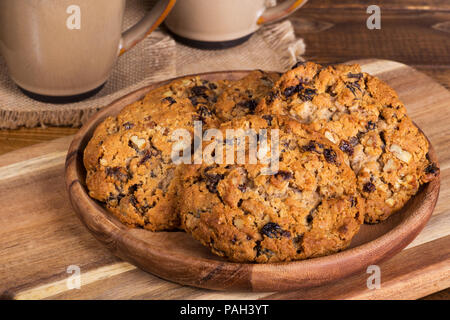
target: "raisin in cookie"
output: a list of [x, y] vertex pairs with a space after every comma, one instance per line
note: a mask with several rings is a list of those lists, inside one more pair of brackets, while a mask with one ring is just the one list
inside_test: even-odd
[[217, 116], [221, 121], [227, 121], [250, 114], [253, 114], [260, 100], [266, 96], [271, 90], [274, 84], [279, 78], [281, 74], [274, 72], [266, 72], [255, 70], [245, 77], [237, 81], [226, 81], [222, 91], [214, 108]]
[[[251, 115], [222, 124], [220, 130], [224, 138], [215, 140], [219, 146], [228, 146], [234, 142], [226, 134], [227, 129], [243, 129], [234, 133], [241, 138], [250, 128], [258, 132], [262, 129], [267, 130], [268, 138], [266, 147], [259, 138], [259, 162], [248, 165], [250, 140], [245, 143], [247, 161], [243, 164], [218, 164], [186, 165], [181, 178], [180, 189], [180, 215], [182, 228], [210, 249], [216, 254], [237, 262], [256, 262], [261, 263], [287, 261], [325, 255], [341, 250], [347, 247], [363, 221], [362, 201], [356, 196], [356, 178], [354, 173], [345, 163], [343, 153], [333, 144], [316, 134], [306, 132], [299, 123], [286, 117]], [[279, 154], [279, 169], [276, 174], [268, 175], [263, 174], [268, 165], [260, 162], [271, 153], [272, 135], [278, 128]], [[217, 149], [211, 150], [206, 143], [203, 154], [217, 155]], [[223, 147], [222, 157], [226, 157], [226, 147]]]
[[272, 91], [257, 107], [257, 113], [269, 113], [289, 116], [304, 124], [312, 131], [318, 132], [337, 145], [347, 154], [350, 164], [357, 176], [358, 191], [366, 201], [366, 209], [365, 222], [374, 223], [384, 220], [403, 207], [408, 200], [417, 192], [420, 185], [433, 179], [439, 171], [435, 164], [428, 162], [428, 141], [408, 117], [404, 106], [393, 89], [379, 79], [362, 72], [359, 65], [342, 65], [323, 67], [317, 64], [308, 62], [299, 65], [284, 74], [275, 85]]
[[176, 197], [179, 169], [171, 160], [172, 147], [175, 142], [172, 138], [172, 133], [178, 129], [187, 129], [192, 136], [194, 121], [202, 121], [211, 125], [215, 120], [209, 108], [217, 99], [219, 84], [194, 78], [184, 78], [173, 82], [150, 92], [141, 100], [126, 107], [115, 117], [110, 117], [98, 126], [84, 153], [84, 162], [87, 172], [86, 181], [90, 196], [106, 204], [107, 209], [128, 226], [141, 227], [154, 231], [176, 229], [179, 225], [179, 219], [176, 213]]
[[226, 81], [211, 81], [203, 80], [198, 77], [187, 77], [175, 80], [165, 85], [155, 89], [148, 93], [143, 99], [124, 108], [119, 116], [124, 120], [134, 123], [139, 123], [147, 117], [155, 113], [160, 113], [165, 111], [159, 107], [165, 107], [176, 106], [171, 110], [176, 110], [176, 107], [182, 105], [188, 105], [196, 111], [196, 120], [203, 121], [205, 125], [212, 127], [218, 126], [219, 123], [214, 114], [213, 110], [216, 103], [225, 86]]

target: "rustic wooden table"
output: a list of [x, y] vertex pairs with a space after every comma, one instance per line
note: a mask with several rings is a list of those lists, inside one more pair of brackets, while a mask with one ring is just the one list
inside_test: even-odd
[[[354, 59], [375, 58], [394, 60], [407, 64], [428, 75], [450, 90], [450, 2], [446, 0], [380, 0], [375, 3], [381, 7], [381, 30], [368, 30], [366, 26], [367, 12], [367, 1], [359, 0], [311, 0], [291, 18], [298, 36], [304, 38], [307, 48], [304, 58], [321, 63], [337, 63]], [[8, 130], [0, 131], [0, 154], [2, 154], [31, 145], [65, 136], [74, 134], [78, 128], [64, 128], [49, 127], [43, 128]], [[450, 299], [450, 288], [427, 297], [424, 299]]]

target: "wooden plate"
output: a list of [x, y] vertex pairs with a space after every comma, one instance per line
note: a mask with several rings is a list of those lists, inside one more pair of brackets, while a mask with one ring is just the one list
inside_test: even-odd
[[[66, 161], [66, 184], [72, 205], [81, 220], [94, 236], [117, 256], [155, 275], [181, 284], [210, 289], [226, 290], [279, 291], [315, 286], [342, 278], [364, 269], [370, 265], [375, 264], [396, 254], [411, 242], [423, 228], [430, 217], [437, 201], [440, 184], [439, 178], [423, 186], [415, 197], [409, 201], [403, 209], [382, 223], [375, 225], [363, 225], [348, 249], [332, 255], [302, 261], [274, 264], [248, 264], [232, 263], [214, 255], [184, 232], [152, 232], [141, 229], [129, 229], [118, 221], [97, 202], [89, 197], [85, 184], [85, 171], [82, 160], [84, 149], [98, 124], [108, 116], [115, 115], [125, 106], [140, 99], [151, 89], [166, 84], [169, 80], [143, 88], [120, 99], [100, 111], [85, 124], [76, 135], [69, 149]], [[239, 79], [246, 75], [248, 71], [231, 71], [201, 74], [201, 78], [209, 80], [230, 79]], [[432, 161], [437, 162], [436, 154], [431, 144], [429, 154]]]

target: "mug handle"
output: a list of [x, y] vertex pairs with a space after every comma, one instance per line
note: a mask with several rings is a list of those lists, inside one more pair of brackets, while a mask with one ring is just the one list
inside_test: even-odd
[[177, 0], [162, 0], [157, 2], [153, 9], [144, 16], [138, 23], [127, 30], [123, 33], [120, 41], [119, 48], [119, 56], [132, 48], [138, 43], [143, 40], [159, 26], [164, 20], [170, 12], [175, 4]]
[[282, 19], [286, 17], [291, 14], [305, 4], [308, 0], [287, 0], [273, 7], [266, 9], [262, 15], [259, 18], [257, 22], [258, 25], [262, 25], [268, 23], [274, 22]]

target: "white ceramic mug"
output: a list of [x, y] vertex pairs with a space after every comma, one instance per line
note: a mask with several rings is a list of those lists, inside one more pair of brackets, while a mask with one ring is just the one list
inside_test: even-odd
[[298, 9], [308, 0], [286, 0], [273, 7], [266, 8], [266, 0], [179, 0], [165, 21], [166, 27], [182, 41], [188, 44], [199, 47], [215, 47], [219, 48], [232, 46], [243, 42], [264, 24], [276, 21], [284, 18]]
[[107, 80], [118, 56], [132, 47], [150, 33], [163, 21], [177, 0], [159, 0], [155, 6], [142, 20], [122, 34], [122, 27], [126, 0], [0, 0], [0, 51], [6, 62], [11, 77], [19, 87], [34, 98], [42, 100], [59, 100], [58, 96], [70, 101], [79, 100], [95, 93]]

